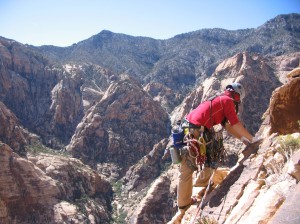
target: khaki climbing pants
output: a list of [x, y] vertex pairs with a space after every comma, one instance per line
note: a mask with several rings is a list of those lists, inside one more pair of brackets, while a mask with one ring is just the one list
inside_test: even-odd
[[191, 201], [193, 182], [193, 174], [194, 170], [187, 164], [191, 163], [195, 164], [194, 159], [189, 156], [189, 155], [186, 154], [182, 156], [182, 159], [179, 171], [178, 185], [177, 192], [177, 202], [179, 209], [184, 207], [190, 205]]
[[193, 186], [196, 187], [205, 187], [208, 185], [211, 175], [213, 174], [212, 180], [211, 182], [213, 183], [213, 187], [215, 187], [221, 183], [229, 173], [231, 169], [227, 168], [218, 168], [214, 171], [212, 168], [206, 167], [203, 170], [198, 173], [194, 182], [193, 181]]
[[212, 174], [214, 174], [212, 181], [215, 187], [222, 182], [229, 172], [229, 168], [219, 168], [214, 172], [213, 168], [207, 167], [203, 168], [197, 175], [195, 181], [193, 181], [193, 174], [195, 170], [193, 166], [195, 167], [195, 159], [191, 157], [187, 154], [183, 155], [179, 171], [178, 185], [177, 192], [177, 202], [179, 209], [184, 207], [190, 205], [192, 201], [191, 196], [192, 198], [192, 190], [193, 186], [196, 187], [206, 187]]

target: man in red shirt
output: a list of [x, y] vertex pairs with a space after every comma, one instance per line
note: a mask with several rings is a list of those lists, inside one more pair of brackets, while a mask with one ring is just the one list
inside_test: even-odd
[[[195, 139], [199, 139], [201, 135], [210, 129], [215, 125], [221, 124], [231, 134], [242, 141], [245, 144], [250, 144], [254, 137], [248, 132], [240, 122], [237, 115], [238, 104], [241, 102], [245, 95], [245, 91], [243, 87], [240, 83], [233, 83], [227, 86], [223, 94], [218, 96], [211, 100], [208, 100], [200, 104], [197, 108], [193, 110], [186, 116], [189, 126], [189, 133], [191, 133]], [[195, 163], [195, 158], [191, 157], [189, 153], [185, 153], [182, 157], [180, 168], [179, 181], [177, 191], [177, 202], [179, 210], [169, 223], [181, 223], [181, 220], [186, 211], [193, 202], [192, 195], [193, 179], [192, 175], [195, 170], [194, 167], [198, 167]], [[206, 187], [212, 174], [212, 162], [213, 158], [209, 158], [210, 156], [208, 153], [205, 165], [201, 172], [201, 179], [198, 183], [198, 186]]]
[[215, 98], [211, 101], [206, 101], [202, 103], [195, 109], [189, 113], [186, 117], [188, 122], [196, 127], [200, 127], [203, 126], [209, 129], [215, 125], [220, 124], [224, 125], [223, 120], [225, 119], [230, 122], [226, 126], [226, 130], [237, 138], [241, 140], [245, 143], [248, 141], [251, 142], [253, 137], [244, 127], [240, 122], [237, 116], [236, 105], [240, 103], [245, 96], [245, 92], [243, 86], [239, 83], [233, 83], [227, 86], [223, 94]]

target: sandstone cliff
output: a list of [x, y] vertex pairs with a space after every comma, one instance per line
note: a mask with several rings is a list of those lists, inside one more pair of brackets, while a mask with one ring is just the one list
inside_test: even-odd
[[68, 64], [63, 66], [54, 65], [37, 53], [34, 53], [24, 46], [15, 41], [3, 39], [0, 39], [0, 99], [15, 115], [23, 126], [27, 128], [29, 131], [39, 135], [43, 143], [51, 147], [59, 149], [68, 144], [72, 136], [77, 125], [84, 115], [84, 112], [100, 100], [112, 80], [117, 76], [109, 70], [91, 64], [77, 65]]
[[[14, 41], [0, 39], [0, 43], [1, 61], [0, 65], [1, 71], [0, 76], [1, 96], [1, 100], [18, 118], [22, 124], [32, 132], [42, 136], [43, 142], [54, 147], [58, 147], [62, 143], [66, 142], [70, 137], [78, 118], [82, 116], [82, 108], [77, 98], [81, 98], [81, 93], [77, 90], [80, 86], [80, 80], [72, 77], [68, 79], [61, 68], [50, 65], [46, 59], [37, 54], [33, 54], [29, 49]], [[65, 104], [66, 100], [70, 101], [70, 104]]]
[[110, 207], [110, 199], [111, 191], [110, 184], [106, 181], [96, 172], [75, 159], [52, 155], [42, 154], [38, 156], [29, 156], [29, 160], [20, 157], [6, 144], [0, 142], [0, 158], [1, 162], [0, 183], [0, 219], [1, 223], [78, 223], [86, 222], [95, 223], [108, 223], [110, 218], [107, 212]]
[[25, 137], [25, 130], [21, 127], [19, 122], [14, 114], [0, 101], [0, 121], [1, 125], [0, 134], [0, 139], [4, 142], [9, 145], [20, 155], [26, 155], [25, 148], [26, 143], [27, 145], [27, 141]]
[[94, 106], [90, 108], [87, 112], [81, 123], [77, 127], [74, 135], [70, 143], [67, 148], [75, 156], [90, 164], [103, 163], [107, 162], [112, 163], [116, 163], [122, 169], [127, 168], [135, 163], [142, 157], [150, 152], [154, 144], [159, 141], [162, 137], [167, 137], [169, 132], [168, 125], [168, 114], [160, 107], [159, 103], [154, 101], [142, 88], [136, 81], [126, 76], [112, 83], [105, 93], [102, 99]]

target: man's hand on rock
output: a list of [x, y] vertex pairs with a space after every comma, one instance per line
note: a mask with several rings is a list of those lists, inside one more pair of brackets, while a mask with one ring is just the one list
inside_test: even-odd
[[244, 143], [242, 144], [245, 144], [247, 146], [251, 144], [251, 143], [246, 137], [242, 136], [240, 140]]

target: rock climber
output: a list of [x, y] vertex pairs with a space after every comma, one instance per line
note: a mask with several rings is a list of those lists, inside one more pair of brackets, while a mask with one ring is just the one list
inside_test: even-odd
[[[246, 145], [250, 144], [255, 139], [240, 122], [237, 115], [239, 105], [245, 96], [245, 90], [242, 84], [236, 82], [227, 85], [223, 93], [213, 98], [202, 103], [185, 117], [185, 121], [188, 125], [188, 133], [192, 135], [194, 139], [199, 139], [199, 137], [204, 136], [207, 143], [206, 159], [200, 172], [201, 174], [197, 181], [197, 186], [206, 187], [212, 174], [212, 169], [215, 169], [214, 164], [216, 159], [209, 150], [210, 150], [209, 143], [211, 136], [210, 131], [213, 127], [220, 124], [232, 135], [243, 142]], [[170, 224], [180, 223], [186, 211], [196, 200], [192, 198], [193, 178], [193, 172], [197, 170], [197, 166], [195, 157], [188, 153], [182, 153], [181, 158], [177, 191], [177, 199], [178, 211], [169, 223]]]

